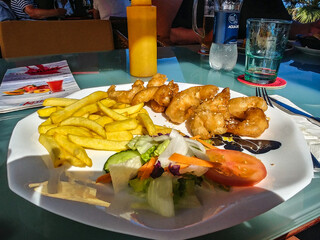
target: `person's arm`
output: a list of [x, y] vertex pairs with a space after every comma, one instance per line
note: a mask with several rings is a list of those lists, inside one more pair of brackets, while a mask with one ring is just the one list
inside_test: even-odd
[[92, 13], [94, 19], [100, 19], [100, 15], [98, 10], [93, 8], [93, 9], [90, 10]]
[[318, 20], [318, 21], [310, 23], [305, 23], [305, 24], [294, 21], [292, 23], [290, 31], [289, 39], [296, 39], [296, 36], [299, 35], [308, 35], [319, 34], [320, 32], [320, 20]]
[[160, 39], [169, 39], [170, 37], [170, 32], [173, 21], [181, 5], [183, 0], [152, 0], [152, 4], [157, 7], [157, 34]]
[[50, 17], [61, 17], [65, 16], [66, 12], [66, 9], [62, 8], [52, 9], [40, 9], [36, 8], [32, 5], [27, 5], [24, 9], [25, 13], [29, 15], [31, 19], [44, 19]]
[[177, 28], [172, 28], [170, 34], [170, 40], [172, 43], [180, 45], [180, 44], [184, 45], [191, 44], [200, 43], [201, 41], [200, 37], [191, 29], [183, 28], [184, 27], [179, 27]]
[[95, 0], [93, 0], [93, 8], [91, 9], [92, 13], [94, 19], [100, 19], [99, 6], [99, 0], [98, 2]]

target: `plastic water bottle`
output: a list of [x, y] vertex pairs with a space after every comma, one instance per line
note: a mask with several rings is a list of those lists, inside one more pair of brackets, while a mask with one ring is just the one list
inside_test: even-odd
[[213, 42], [210, 49], [209, 58], [209, 63], [211, 67], [215, 70], [221, 70], [221, 69], [229, 71], [233, 69], [236, 64], [238, 55], [237, 48], [237, 40], [239, 25], [239, 18], [242, 0], [227, 0], [223, 1], [219, 0], [215, 0], [215, 22], [213, 34]]

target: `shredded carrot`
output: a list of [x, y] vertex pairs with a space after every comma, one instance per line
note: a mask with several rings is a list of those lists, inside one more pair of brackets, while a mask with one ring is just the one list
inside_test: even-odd
[[148, 162], [146, 163], [140, 167], [138, 171], [138, 176], [140, 172], [141, 174], [147, 167]]
[[201, 139], [199, 135], [197, 135], [195, 136], [190, 138], [196, 140], [206, 147], [210, 149], [217, 149], [216, 147], [211, 144], [210, 144], [205, 141]]
[[211, 168], [215, 166], [215, 164], [211, 162], [194, 157], [190, 157], [186, 156], [176, 153], [173, 153], [169, 158], [169, 160], [176, 162], [181, 164], [194, 165], [200, 166], [207, 167]]
[[180, 169], [184, 169], [190, 166], [189, 164], [185, 164], [182, 163], [178, 164], [180, 167]]
[[156, 158], [152, 157], [149, 161], [140, 168], [138, 172], [138, 177], [142, 180], [147, 179], [149, 177], [152, 172], [154, 168], [154, 166], [156, 162]]
[[200, 135], [196, 135], [190, 138], [191, 139], [195, 139], [196, 140], [200, 138]]
[[107, 183], [111, 182], [111, 177], [110, 173], [107, 173], [103, 175], [98, 177], [96, 180], [96, 183]]

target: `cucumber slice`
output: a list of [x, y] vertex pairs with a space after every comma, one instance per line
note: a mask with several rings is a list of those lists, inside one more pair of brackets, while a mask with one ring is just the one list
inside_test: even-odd
[[104, 165], [103, 169], [108, 173], [109, 171], [109, 166], [112, 164], [117, 164], [122, 163], [128, 161], [128, 160], [138, 156], [140, 157], [140, 155], [138, 151], [134, 150], [125, 150], [127, 151], [122, 151], [114, 154], [108, 158]]

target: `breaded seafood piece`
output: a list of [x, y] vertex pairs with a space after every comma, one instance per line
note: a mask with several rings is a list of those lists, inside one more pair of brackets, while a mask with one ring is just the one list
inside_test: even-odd
[[141, 80], [136, 80], [132, 86], [132, 89], [131, 89], [127, 91], [116, 91], [115, 88], [116, 86], [114, 85], [110, 86], [107, 92], [108, 93], [108, 97], [118, 102], [123, 103], [131, 104], [132, 100], [137, 93], [144, 89], [144, 82]]
[[157, 87], [161, 86], [165, 83], [168, 78], [163, 74], [158, 73], [156, 74], [148, 81], [147, 88], [152, 87]]
[[150, 103], [150, 107], [156, 112], [164, 112], [166, 108], [170, 103], [175, 94], [179, 91], [179, 86], [171, 80], [167, 85], [157, 86], [148, 87], [137, 93], [132, 100], [132, 105], [134, 105], [142, 102], [145, 103]]
[[146, 103], [153, 99], [154, 96], [157, 91], [158, 91], [159, 87], [148, 87], [138, 92], [133, 98], [131, 104], [134, 105], [141, 103]]
[[242, 136], [254, 137], [258, 137], [269, 127], [269, 123], [267, 118], [263, 110], [259, 108], [250, 108], [244, 112], [244, 118], [239, 120], [235, 119], [229, 122], [227, 126], [229, 134], [230, 133], [231, 133]]
[[160, 86], [158, 90], [155, 94], [153, 98], [153, 100], [157, 102], [160, 105], [165, 107], [169, 106], [170, 103], [173, 97], [178, 93], [179, 89], [179, 88], [178, 84], [174, 83], [172, 79], [167, 85], [164, 85]]
[[205, 86], [200, 86], [200, 90], [199, 92], [200, 96], [199, 96], [201, 101], [208, 100], [208, 99], [212, 99], [216, 95], [219, 90], [219, 88], [217, 86], [213, 85], [203, 85]]
[[223, 114], [225, 119], [229, 119], [230, 117], [229, 111], [228, 110], [228, 106], [230, 98], [230, 90], [229, 88], [225, 88], [213, 98], [207, 100], [202, 102], [199, 107], [195, 110], [196, 113], [202, 111], [207, 110], [218, 113], [218, 112]]
[[199, 112], [191, 117], [187, 122], [187, 126], [188, 125], [193, 136], [199, 135], [201, 139], [208, 139], [212, 137], [216, 134], [223, 134], [227, 132], [226, 122], [224, 117], [222, 113], [217, 112], [213, 112], [209, 110], [204, 110], [200, 112]]
[[165, 106], [162, 106], [155, 101], [156, 100], [151, 100], [150, 102], [150, 106], [153, 111], [158, 113], [162, 113], [165, 112], [166, 108]]
[[214, 97], [218, 90], [218, 87], [211, 85], [207, 85], [203, 86], [199, 86], [191, 87], [176, 94], [173, 98], [165, 112], [168, 118], [174, 123], [180, 124], [186, 120], [192, 115], [194, 111], [201, 103], [203, 101]]
[[234, 98], [229, 101], [229, 106], [228, 106], [230, 114], [234, 117], [242, 119], [245, 118], [245, 112], [250, 108], [259, 108], [263, 110], [264, 111], [266, 111], [268, 107], [264, 99], [260, 97], [255, 96], [252, 96], [248, 97], [242, 97]]
[[213, 98], [205, 101], [200, 104], [194, 111], [194, 113], [187, 122], [187, 125], [194, 136], [199, 134], [202, 139], [208, 139], [216, 134], [223, 134], [227, 132], [226, 122], [230, 117], [228, 110], [228, 104], [230, 97], [230, 88], [225, 88]]

